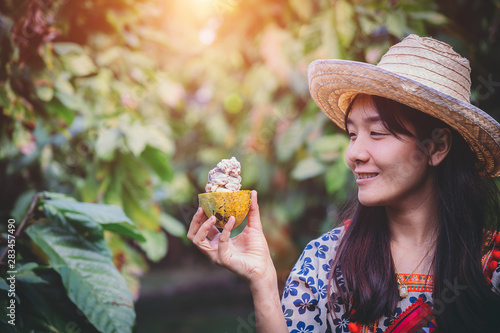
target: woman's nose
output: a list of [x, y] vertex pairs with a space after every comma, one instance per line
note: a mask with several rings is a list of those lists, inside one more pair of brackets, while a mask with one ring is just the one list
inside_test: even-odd
[[366, 146], [363, 142], [363, 138], [359, 137], [354, 140], [351, 140], [348, 147], [347, 146], [346, 155], [346, 159], [353, 164], [354, 164], [367, 161], [369, 158], [369, 154]]

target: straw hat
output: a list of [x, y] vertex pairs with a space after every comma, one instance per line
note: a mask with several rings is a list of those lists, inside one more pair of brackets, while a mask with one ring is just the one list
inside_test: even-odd
[[448, 45], [434, 39], [410, 35], [399, 43], [391, 47], [376, 66], [364, 63], [344, 60], [318, 60], [311, 63], [308, 69], [309, 87], [312, 98], [326, 115], [340, 127], [344, 129], [344, 117], [347, 109], [356, 95], [361, 93], [380, 96], [394, 100], [426, 113], [443, 121], [458, 131], [466, 140], [475, 152], [488, 173], [494, 177], [500, 176], [500, 124], [480, 109], [470, 104], [470, 86], [471, 86], [469, 61], [458, 54]]

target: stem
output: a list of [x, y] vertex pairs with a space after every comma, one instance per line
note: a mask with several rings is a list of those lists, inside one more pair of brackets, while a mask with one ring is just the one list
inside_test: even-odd
[[[20, 234], [24, 226], [33, 213], [37, 203], [41, 196], [41, 193], [38, 193], [33, 197], [32, 202], [26, 216], [25, 216], [15, 234], [14, 237], [17, 238]], [[0, 261], [1, 263], [8, 250], [8, 247], [6, 247], [0, 256]]]

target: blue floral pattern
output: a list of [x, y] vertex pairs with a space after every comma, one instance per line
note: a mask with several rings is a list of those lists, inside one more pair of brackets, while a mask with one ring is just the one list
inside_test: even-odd
[[333, 324], [334, 322], [335, 328], [335, 332], [338, 333], [345, 332], [349, 332], [348, 328], [349, 320], [345, 318], [343, 313], [339, 318], [335, 318]]
[[310, 333], [314, 332], [314, 328], [313, 325], [308, 325], [306, 328], [306, 324], [302, 321], [300, 321], [297, 325], [296, 329], [294, 329], [290, 332], [293, 333]]
[[290, 295], [291, 296], [297, 296], [297, 288], [299, 284], [298, 281], [292, 281], [291, 278], [288, 278], [287, 282], [284, 289], [284, 296], [287, 297]]
[[314, 311], [316, 307], [317, 301], [318, 300], [311, 299], [311, 295], [308, 293], [304, 293], [303, 292], [302, 297], [303, 298], [297, 299], [292, 303], [298, 308], [298, 314], [303, 314], [307, 311]]

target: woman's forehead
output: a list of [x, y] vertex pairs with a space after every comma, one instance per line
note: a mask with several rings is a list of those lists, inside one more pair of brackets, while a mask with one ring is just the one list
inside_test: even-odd
[[376, 107], [372, 97], [368, 95], [359, 95], [354, 101], [350, 112], [347, 119], [347, 125], [360, 121], [371, 124], [372, 123], [382, 122], [378, 109]]

